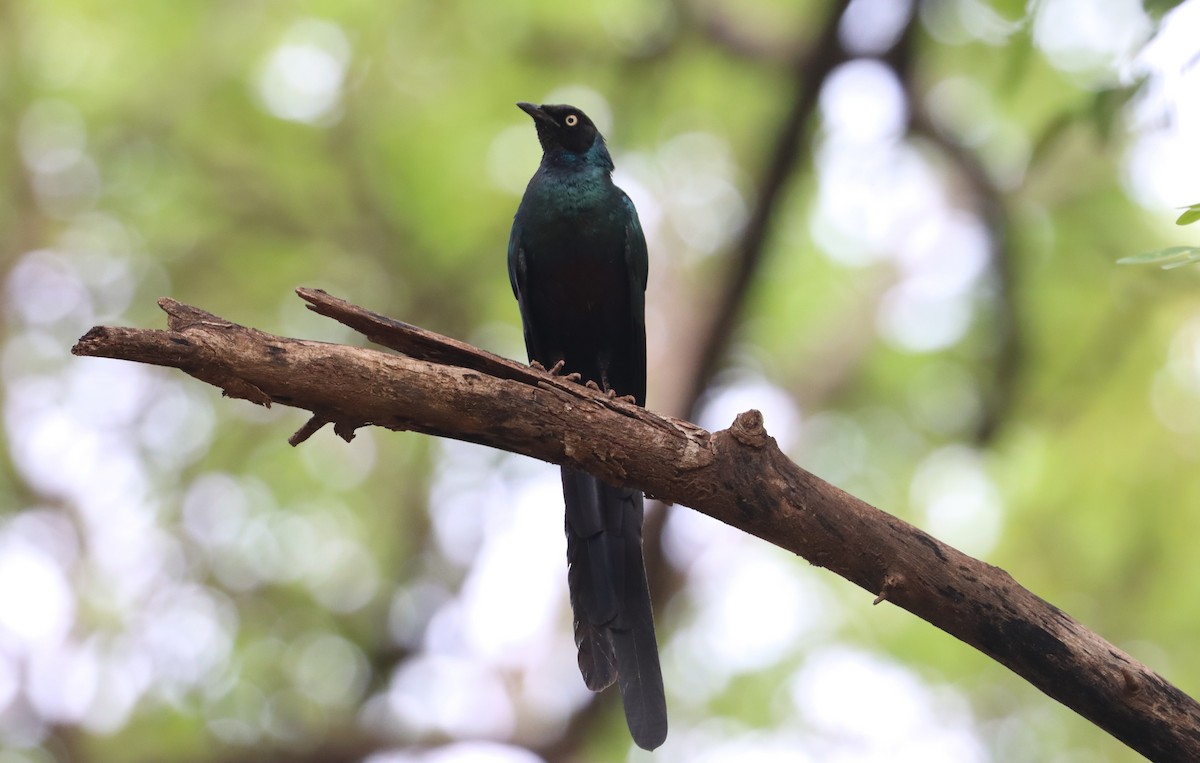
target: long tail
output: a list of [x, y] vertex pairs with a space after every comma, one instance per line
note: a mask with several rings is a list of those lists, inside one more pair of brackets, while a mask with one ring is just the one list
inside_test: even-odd
[[569, 584], [580, 670], [589, 689], [597, 692], [618, 681], [628, 726], [635, 743], [650, 751], [663, 743], [667, 733], [667, 713], [652, 612], [641, 546], [643, 497], [640, 491], [612, 486], [582, 472], [563, 468], [562, 475], [566, 508], [566, 534], [568, 542]]

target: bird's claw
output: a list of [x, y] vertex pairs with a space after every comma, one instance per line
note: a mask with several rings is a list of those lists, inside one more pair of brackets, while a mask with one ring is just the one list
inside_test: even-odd
[[582, 378], [581, 374], [577, 372], [573, 372], [564, 376], [564, 380], [577, 383], [580, 382]]
[[584, 386], [593, 391], [600, 391], [600, 387], [598, 385], [595, 381], [588, 379]]
[[546, 373], [552, 376], [558, 376], [561, 372], [565, 364], [564, 360], [560, 359], [548, 368], [539, 361], [537, 360], [532, 360], [529, 362], [529, 366], [535, 369]]

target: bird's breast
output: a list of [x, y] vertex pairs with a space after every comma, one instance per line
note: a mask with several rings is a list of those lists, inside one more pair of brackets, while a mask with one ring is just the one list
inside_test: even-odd
[[522, 248], [531, 274], [548, 292], [545, 296], [562, 306], [573, 305], [575, 311], [590, 314], [615, 295], [629, 292], [629, 275], [625, 258], [627, 212], [621, 195], [605, 174], [588, 171], [538, 172], [530, 183], [517, 215], [521, 228]]

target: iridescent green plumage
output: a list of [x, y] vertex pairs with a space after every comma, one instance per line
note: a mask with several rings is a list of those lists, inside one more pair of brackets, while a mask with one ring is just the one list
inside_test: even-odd
[[[632, 201], [610, 180], [613, 164], [602, 137], [585, 114], [571, 106], [539, 106], [517, 104], [534, 118], [543, 152], [542, 162], [530, 182], [515, 217], [508, 249], [509, 277], [520, 306], [528, 355], [549, 368], [562, 360], [565, 373], [579, 373], [583, 379], [645, 404], [646, 382], [645, 305], [648, 259], [644, 236]], [[639, 491], [609, 485], [587, 474], [563, 468], [570, 589], [581, 673], [590, 689], [598, 691], [618, 681], [631, 734], [639, 746], [653, 750], [665, 739], [667, 728], [665, 701], [641, 546], [643, 496]]]

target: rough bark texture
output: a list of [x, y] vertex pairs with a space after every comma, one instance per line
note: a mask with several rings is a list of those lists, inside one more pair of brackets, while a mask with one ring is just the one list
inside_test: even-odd
[[713, 434], [687, 422], [658, 415], [592, 389], [356, 307], [318, 291], [299, 290], [313, 308], [404, 354], [284, 338], [249, 329], [172, 300], [159, 301], [169, 317], [169, 331], [95, 327], [76, 344], [73, 353], [175, 367], [224, 390], [225, 394], [263, 404], [280, 403], [312, 411], [314, 417], [293, 439], [298, 443], [329, 421], [347, 439], [358, 426], [375, 425], [475, 442], [559, 464], [569, 464], [615, 483], [636, 486], [663, 500], [683, 504], [796, 553], [925, 620], [1002, 663], [1048, 694], [1154, 761], [1200, 761], [1200, 705], [1154, 672], [1015, 582], [1005, 571], [963, 554], [905, 522], [872, 507], [800, 468], [781, 453], [756, 410], [740, 414], [730, 428]]

